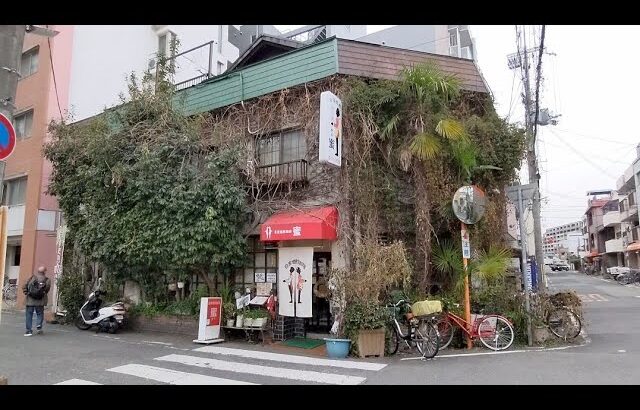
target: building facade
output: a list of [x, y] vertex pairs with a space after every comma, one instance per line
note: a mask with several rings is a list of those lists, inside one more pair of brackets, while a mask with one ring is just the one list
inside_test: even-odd
[[394, 47], [462, 58], [476, 60], [475, 49], [475, 42], [470, 33], [467, 25], [399, 25], [357, 38], [360, 41]]
[[624, 256], [622, 250], [622, 226], [619, 220], [620, 212], [619, 198], [616, 190], [601, 190], [587, 192], [591, 197], [588, 201], [588, 207], [585, 213], [586, 219], [585, 232], [587, 236], [587, 246], [588, 252], [586, 256], [588, 262], [593, 263], [596, 268], [602, 272], [605, 272], [607, 268], [615, 266], [624, 266]]
[[566, 249], [569, 253], [578, 254], [578, 248], [582, 246], [583, 244], [582, 238], [584, 225], [582, 221], [578, 221], [546, 229], [544, 240], [543, 247], [544, 254], [550, 257], [558, 255], [559, 248]]
[[[332, 322], [328, 302], [315, 287], [327, 282], [328, 269], [350, 266], [352, 246], [347, 235], [355, 228], [344, 195], [346, 172], [342, 167], [331, 166], [320, 162], [318, 134], [321, 93], [329, 90], [341, 99], [340, 79], [349, 76], [395, 80], [402, 68], [429, 61], [439, 64], [446, 72], [460, 76], [464, 90], [487, 96], [483, 80], [472, 61], [336, 38], [332, 38], [299, 48], [281, 50], [279, 55], [273, 55], [274, 49], [281, 49], [285, 43], [264, 35], [244, 53], [233, 69], [214, 81], [205, 82], [182, 91], [183, 111], [188, 115], [206, 113], [216, 114], [221, 135], [228, 135], [225, 129], [235, 129], [239, 134], [233, 138], [248, 138], [247, 169], [245, 173], [250, 185], [250, 204], [255, 214], [246, 228], [252, 255], [249, 264], [234, 274], [234, 284], [244, 288], [273, 290], [277, 292], [281, 309], [296, 298], [291, 282], [286, 286], [290, 265], [298, 259], [311, 267], [312, 304], [311, 315], [301, 318], [281, 315], [276, 318], [275, 338], [284, 338], [301, 335], [305, 330], [327, 332]], [[263, 111], [277, 102], [286, 107], [286, 115], [271, 116]], [[348, 153], [341, 151], [342, 164], [347, 163]], [[305, 257], [289, 258], [290, 252], [298, 252]], [[254, 56], [269, 55], [267, 59], [256, 61]], [[350, 138], [345, 129], [343, 140]], [[309, 61], [314, 61], [313, 69], [309, 69]], [[250, 134], [244, 132], [250, 123]]]
[[620, 210], [619, 218], [621, 222], [621, 241], [620, 245], [625, 256], [625, 265], [634, 268], [640, 268], [640, 220], [638, 214], [638, 192], [640, 192], [640, 145], [636, 148], [637, 152], [637, 156], [633, 163], [626, 169], [623, 175], [619, 177], [616, 184], [618, 192], [621, 197]]
[[[27, 33], [24, 40], [13, 122], [17, 132], [16, 150], [6, 161], [2, 203], [8, 206], [8, 242], [5, 270], [10, 282], [20, 284], [27, 280], [38, 266], [45, 265], [51, 274], [56, 261], [56, 231], [63, 222], [56, 199], [46, 194], [52, 166], [43, 157], [42, 149], [48, 138], [47, 129], [50, 122], [72, 115], [72, 120], [82, 120], [101, 112], [104, 108], [122, 103], [118, 95], [127, 91], [127, 77], [132, 71], [139, 75], [157, 63], [158, 53], [171, 57], [171, 42], [175, 39], [181, 46], [174, 54], [175, 73], [174, 84], [186, 86], [220, 74], [238, 57], [238, 49], [227, 41], [228, 28], [224, 26], [171, 26], [167, 25], [125, 26], [60, 25], [47, 27], [59, 33], [51, 38]], [[180, 51], [203, 45], [187, 54], [180, 55]], [[22, 306], [24, 295], [18, 291], [18, 305]]]

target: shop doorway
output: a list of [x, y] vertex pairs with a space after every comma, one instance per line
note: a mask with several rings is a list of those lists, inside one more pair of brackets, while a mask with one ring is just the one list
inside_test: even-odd
[[329, 333], [332, 323], [329, 305], [328, 274], [331, 263], [331, 252], [315, 252], [313, 258], [313, 266], [312, 279], [313, 287], [312, 310], [312, 317], [306, 320], [306, 330], [311, 332], [324, 333]]

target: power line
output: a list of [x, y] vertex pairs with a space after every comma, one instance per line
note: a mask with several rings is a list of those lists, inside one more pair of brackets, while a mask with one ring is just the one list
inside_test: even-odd
[[49, 55], [51, 66], [53, 78], [57, 104], [61, 120], [64, 120], [63, 115], [61, 109], [58, 90], [54, 65], [52, 57], [51, 46], [51, 42], [49, 37], [47, 37], [48, 47], [49, 51]]
[[447, 39], [450, 39], [450, 36], [446, 36], [448, 37], [444, 37], [429, 41], [421, 43], [419, 43], [409, 47], [407, 47], [407, 49], [411, 49], [421, 45], [424, 45]]
[[549, 130], [562, 142], [571, 149], [573, 150], [573, 152], [582, 158], [587, 162], [589, 163], [595, 168], [604, 174], [608, 176], [613, 179], [617, 179], [617, 177], [610, 174], [609, 173], [608, 171], [601, 167], [596, 163], [581, 153], [576, 149], [568, 143], [559, 135], [552, 129]]
[[638, 144], [634, 143], [626, 142], [614, 140], [607, 139], [599, 137], [591, 136], [573, 131], [566, 130], [564, 129], [560, 129], [556, 128], [557, 131], [561, 131], [562, 132], [579, 136], [590, 139], [600, 140], [606, 142], [619, 144], [624, 145], [633, 145], [634, 147]]

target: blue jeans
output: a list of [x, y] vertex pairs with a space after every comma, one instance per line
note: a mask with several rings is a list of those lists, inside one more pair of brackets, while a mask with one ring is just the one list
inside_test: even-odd
[[27, 332], [32, 332], [32, 322], [33, 316], [34, 310], [37, 317], [37, 321], [36, 325], [38, 329], [42, 328], [44, 316], [44, 306], [26, 306], [26, 328]]

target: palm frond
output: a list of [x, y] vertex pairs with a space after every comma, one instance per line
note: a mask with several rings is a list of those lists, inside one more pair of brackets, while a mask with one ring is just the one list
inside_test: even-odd
[[380, 130], [380, 134], [383, 138], [387, 138], [393, 135], [397, 130], [398, 125], [400, 121], [400, 115], [396, 114], [385, 124], [383, 126]]
[[435, 269], [451, 278], [454, 278], [460, 274], [463, 268], [461, 250], [452, 242], [448, 240], [444, 240], [433, 250], [433, 262]]
[[421, 101], [427, 94], [434, 94], [440, 96], [446, 100], [450, 100], [459, 94], [460, 86], [460, 82], [458, 78], [452, 75], [444, 74], [434, 63], [426, 63], [404, 69], [401, 74], [403, 84], [416, 92], [417, 99]]
[[447, 118], [439, 121], [436, 127], [436, 133], [444, 138], [451, 140], [456, 141], [467, 139], [466, 133], [463, 124], [456, 120], [451, 118]]
[[425, 133], [420, 133], [415, 136], [411, 144], [410, 149], [414, 156], [421, 160], [429, 160], [434, 158], [442, 149], [442, 144], [438, 137], [431, 134]]
[[475, 168], [477, 163], [476, 158], [476, 149], [470, 142], [460, 141], [451, 145], [451, 152], [454, 159], [460, 170], [464, 174], [465, 178], [470, 180], [472, 172]]
[[474, 273], [486, 281], [492, 281], [504, 277], [512, 253], [508, 249], [500, 248], [496, 248], [492, 247], [487, 251], [481, 251], [473, 265]]
[[489, 170], [493, 170], [502, 171], [503, 169], [503, 168], [495, 166], [489, 165], [478, 165], [473, 168], [473, 171]]

